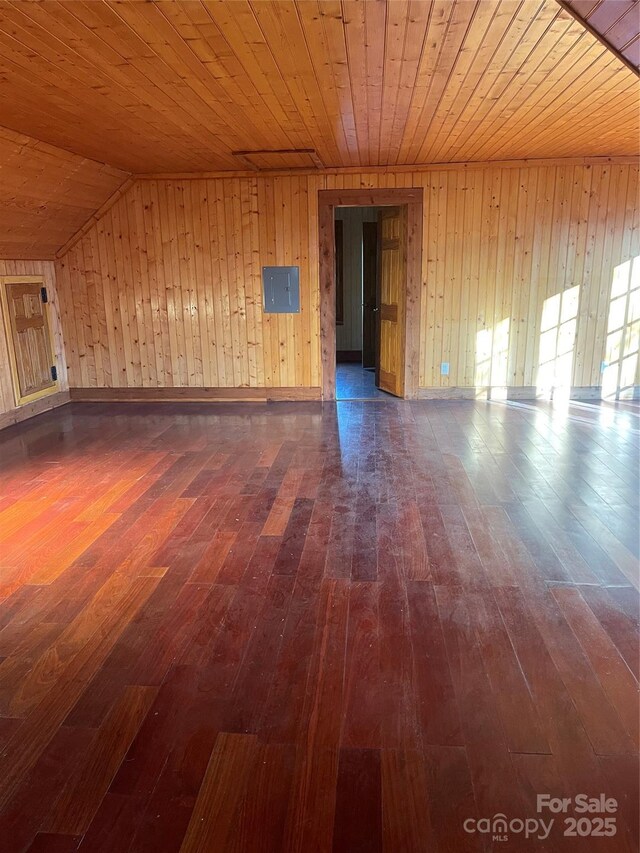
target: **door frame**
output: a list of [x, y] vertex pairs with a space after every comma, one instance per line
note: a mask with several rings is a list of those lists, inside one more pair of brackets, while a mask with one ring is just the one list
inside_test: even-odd
[[419, 381], [420, 319], [420, 300], [422, 269], [423, 203], [423, 188], [385, 188], [381, 189], [363, 189], [319, 190], [318, 195], [319, 250], [320, 315], [320, 331], [322, 378], [322, 398], [326, 401], [336, 400], [336, 318], [335, 314], [336, 296], [335, 267], [334, 213], [336, 207], [385, 206], [406, 206], [408, 214], [407, 229], [407, 276], [405, 300], [404, 372], [404, 399], [416, 398]]
[[[6, 275], [0, 277], [0, 302], [2, 309], [5, 337], [13, 388], [15, 403], [19, 407], [56, 393], [60, 390], [60, 379], [53, 380], [52, 385], [39, 391], [23, 396], [21, 394], [15, 347], [9, 309], [9, 300], [6, 286], [18, 284], [38, 284], [41, 288], [47, 286], [43, 275]], [[53, 334], [49, 311], [49, 303], [43, 303], [43, 316], [46, 328], [51, 365], [56, 365], [56, 359]]]

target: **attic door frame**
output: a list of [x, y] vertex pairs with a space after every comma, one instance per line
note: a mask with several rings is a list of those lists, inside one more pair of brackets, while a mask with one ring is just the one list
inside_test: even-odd
[[[51, 385], [38, 391], [25, 395], [21, 392], [15, 340], [11, 323], [9, 303], [8, 286], [18, 284], [33, 284], [42, 288], [46, 286], [45, 278], [41, 275], [2, 275], [0, 279], [0, 303], [2, 310], [6, 340], [6, 347], [8, 354], [15, 404], [18, 407], [31, 403], [60, 391], [60, 383], [59, 378], [53, 381]], [[56, 359], [53, 332], [49, 311], [49, 304], [45, 303], [43, 307], [43, 318], [47, 336], [48, 353], [51, 365], [55, 367]]]
[[322, 380], [322, 400], [329, 401], [336, 399], [336, 296], [334, 215], [336, 207], [385, 206], [406, 206], [408, 211], [407, 234], [407, 277], [405, 297], [404, 384], [404, 400], [416, 398], [419, 382], [420, 302], [420, 286], [422, 270], [423, 188], [387, 188], [382, 189], [369, 189], [319, 190], [318, 196], [320, 308], [320, 329]]

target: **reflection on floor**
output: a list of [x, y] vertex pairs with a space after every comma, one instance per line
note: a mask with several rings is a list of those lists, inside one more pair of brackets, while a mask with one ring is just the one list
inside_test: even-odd
[[393, 397], [375, 386], [375, 371], [363, 369], [362, 364], [346, 363], [337, 365], [336, 378], [336, 400], [366, 400], [377, 399], [392, 400]]
[[[0, 850], [9, 853], [283, 853], [417, 853], [432, 852], [631, 853], [637, 849], [638, 652], [638, 426], [636, 414], [609, 406], [573, 404], [564, 412], [546, 405], [461, 401], [390, 401], [386, 403], [73, 404], [0, 432]], [[464, 829], [464, 821], [504, 813], [510, 820], [536, 816], [536, 794], [573, 797], [577, 792], [617, 799], [615, 838], [565, 838], [559, 814], [547, 842], [490, 843]]]

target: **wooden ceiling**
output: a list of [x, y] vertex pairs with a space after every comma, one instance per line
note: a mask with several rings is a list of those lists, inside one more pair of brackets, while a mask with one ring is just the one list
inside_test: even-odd
[[57, 249], [66, 242], [126, 179], [128, 175], [120, 170], [61, 150], [23, 135], [0, 128], [0, 258], [19, 259], [52, 259]]
[[247, 162], [232, 151], [311, 149], [325, 166], [420, 164], [430, 162], [636, 154], [639, 146], [638, 79], [627, 67], [554, 0], [436, 0], [422, 3], [405, 0], [346, 0], [183, 2], [107, 2], [103, 0], [0, 3], [0, 100], [3, 125], [74, 153], [137, 173], [244, 169]]
[[589, 27], [598, 37], [635, 70], [640, 66], [640, 0], [560, 0], [575, 16]]

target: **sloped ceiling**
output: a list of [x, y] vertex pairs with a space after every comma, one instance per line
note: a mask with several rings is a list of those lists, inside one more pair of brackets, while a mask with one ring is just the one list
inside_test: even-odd
[[640, 0], [559, 0], [572, 14], [590, 28], [596, 36], [637, 73], [640, 66]]
[[0, 127], [0, 259], [52, 259], [56, 252], [113, 193], [127, 179], [127, 172], [61, 150], [18, 133]]
[[0, 98], [4, 125], [75, 153], [136, 173], [244, 169], [247, 164], [231, 152], [252, 150], [313, 149], [324, 166], [390, 165], [453, 161], [634, 154], [639, 148], [638, 81], [628, 68], [554, 0], [437, 0], [433, 2], [318, 0], [226, 0], [222, 2], [128, 2], [47, 0], [0, 4]]
[[[0, 258], [50, 258], [132, 173], [183, 172], [268, 168], [286, 156], [300, 168], [393, 166], [442, 162], [639, 154], [638, 77], [556, 0], [310, 0], [262, 0], [115, 2], [110, 0], [19, 2], [0, 2], [0, 123], [8, 129], [0, 130]], [[629, 5], [630, 0], [608, 0], [609, 7]]]

